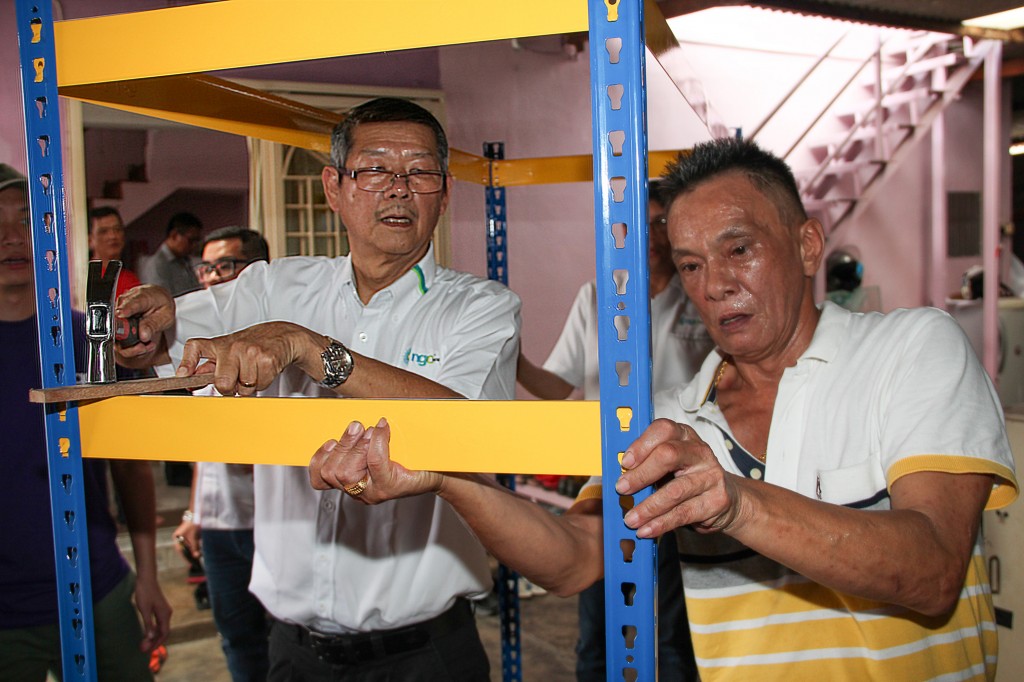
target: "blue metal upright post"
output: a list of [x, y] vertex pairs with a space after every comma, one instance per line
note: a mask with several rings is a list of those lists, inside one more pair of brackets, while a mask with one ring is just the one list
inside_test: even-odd
[[643, 0], [589, 0], [597, 266], [597, 288], [602, 447], [607, 666], [608, 680], [657, 680], [656, 647], [656, 546], [652, 540], [641, 540], [622, 522], [625, 510], [649, 496], [649, 489], [622, 500], [613, 488], [620, 474], [620, 457], [652, 420], [647, 214], [647, 152]]
[[[493, 161], [504, 159], [504, 142], [485, 142], [483, 146], [484, 157], [491, 161], [489, 165], [489, 181], [485, 188], [487, 228], [487, 264], [489, 278], [508, 285], [506, 226], [506, 211], [505, 188], [497, 185]], [[498, 593], [502, 638], [502, 666], [504, 682], [522, 682], [520, 623], [520, 608], [518, 592], [519, 575], [503, 564], [498, 565]], [[498, 481], [511, 490], [515, 490], [515, 476], [510, 474], [498, 475]]]
[[[75, 376], [62, 161], [52, 9], [50, 0], [18, 0], [16, 6], [28, 158], [28, 178], [42, 383], [44, 388], [75, 384]], [[45, 405], [46, 448], [49, 474], [64, 680], [96, 680], [96, 671], [85, 500], [77, 407], [73, 403]]]

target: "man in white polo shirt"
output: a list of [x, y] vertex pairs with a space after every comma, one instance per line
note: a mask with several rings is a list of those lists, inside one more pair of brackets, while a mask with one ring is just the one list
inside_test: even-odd
[[[641, 539], [678, 531], [691, 636], [702, 681], [993, 679], [998, 636], [978, 534], [982, 509], [1007, 506], [1017, 496], [1017, 482], [997, 396], [963, 333], [949, 316], [931, 308], [859, 315], [813, 299], [813, 280], [826, 246], [820, 222], [806, 217], [792, 174], [784, 162], [747, 141], [724, 139], [698, 145], [667, 172], [669, 238], [681, 279], [717, 346], [691, 384], [655, 398], [656, 421], [625, 451], [616, 490], [627, 496], [653, 484], [659, 488], [623, 516]], [[404, 471], [389, 460], [387, 425], [365, 434], [358, 425], [337, 443], [329, 442], [311, 460], [310, 481], [318, 489], [368, 476], [363, 503], [433, 492], [452, 504], [498, 559], [547, 588], [566, 595], [584, 588], [602, 574], [601, 517], [570, 512], [558, 518], [521, 502], [477, 478]]]
[[[173, 302], [158, 290], [143, 288], [119, 304], [122, 317], [145, 312], [139, 332], [146, 345], [123, 354], [130, 364], [152, 362], [181, 358], [180, 374], [192, 373], [202, 357], [215, 361], [215, 387], [223, 394], [255, 395], [512, 399], [518, 343], [519, 299], [500, 284], [436, 266], [430, 239], [449, 198], [448, 145], [439, 123], [424, 109], [405, 100], [379, 99], [354, 108], [332, 136], [332, 164], [321, 173], [327, 200], [347, 228], [351, 256], [335, 258], [284, 258], [250, 265], [236, 280], [178, 299], [175, 325]], [[489, 680], [489, 668], [467, 600], [490, 592], [491, 578], [484, 550], [448, 505], [429, 496], [370, 508], [353, 501], [361, 490], [314, 492], [303, 468], [256, 467], [255, 555], [251, 588], [272, 615], [269, 680], [374, 680]]]

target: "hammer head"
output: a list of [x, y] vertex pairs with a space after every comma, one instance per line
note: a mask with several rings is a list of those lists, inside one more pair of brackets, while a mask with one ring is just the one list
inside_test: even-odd
[[116, 381], [113, 350], [114, 334], [113, 314], [116, 286], [122, 265], [120, 261], [111, 260], [104, 269], [102, 261], [94, 260], [89, 263], [86, 293], [87, 303], [86, 326], [86, 336], [89, 346], [88, 350], [86, 379], [90, 383], [110, 383]]

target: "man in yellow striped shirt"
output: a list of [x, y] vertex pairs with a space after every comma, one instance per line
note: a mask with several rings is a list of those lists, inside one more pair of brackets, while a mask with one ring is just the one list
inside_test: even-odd
[[[814, 303], [812, 282], [826, 248], [821, 224], [805, 215], [792, 174], [783, 161], [745, 141], [720, 140], [700, 145], [667, 172], [669, 238], [681, 280], [717, 346], [691, 384], [657, 396], [656, 420], [626, 452], [617, 491], [626, 496], [652, 484], [659, 489], [624, 516], [642, 539], [676, 530], [683, 556], [685, 590], [696, 655], [703, 680], [839, 679], [920, 680], [993, 679], [996, 661], [996, 634], [988, 581], [977, 544], [981, 510], [1008, 505], [1017, 495], [1017, 482], [997, 396], [963, 334], [949, 316], [932, 308], [861, 315]], [[365, 430], [356, 423], [338, 442], [328, 441], [310, 462], [313, 487], [342, 487], [366, 480], [358, 499], [367, 503], [433, 491], [451, 504], [498, 559], [557, 594], [573, 594], [601, 576], [601, 518], [592, 514], [595, 488], [585, 489], [573, 512], [557, 518], [474, 477], [408, 471], [389, 460], [387, 425]]]

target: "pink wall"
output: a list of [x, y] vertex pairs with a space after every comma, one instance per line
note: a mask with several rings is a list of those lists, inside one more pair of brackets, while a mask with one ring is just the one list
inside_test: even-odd
[[[585, 53], [573, 62], [560, 49], [558, 38], [539, 38], [521, 42], [527, 49], [514, 49], [510, 41], [443, 47], [440, 62], [448, 116], [448, 128], [452, 146], [480, 155], [484, 141], [505, 141], [507, 158], [590, 153], [589, 61]], [[541, 362], [552, 346], [580, 284], [594, 277], [593, 191], [590, 184], [578, 183], [512, 188], [508, 191], [509, 284], [523, 299], [523, 347], [527, 355]], [[456, 186], [450, 211], [453, 218], [453, 267], [486, 276], [484, 190], [479, 186], [461, 182]]]

